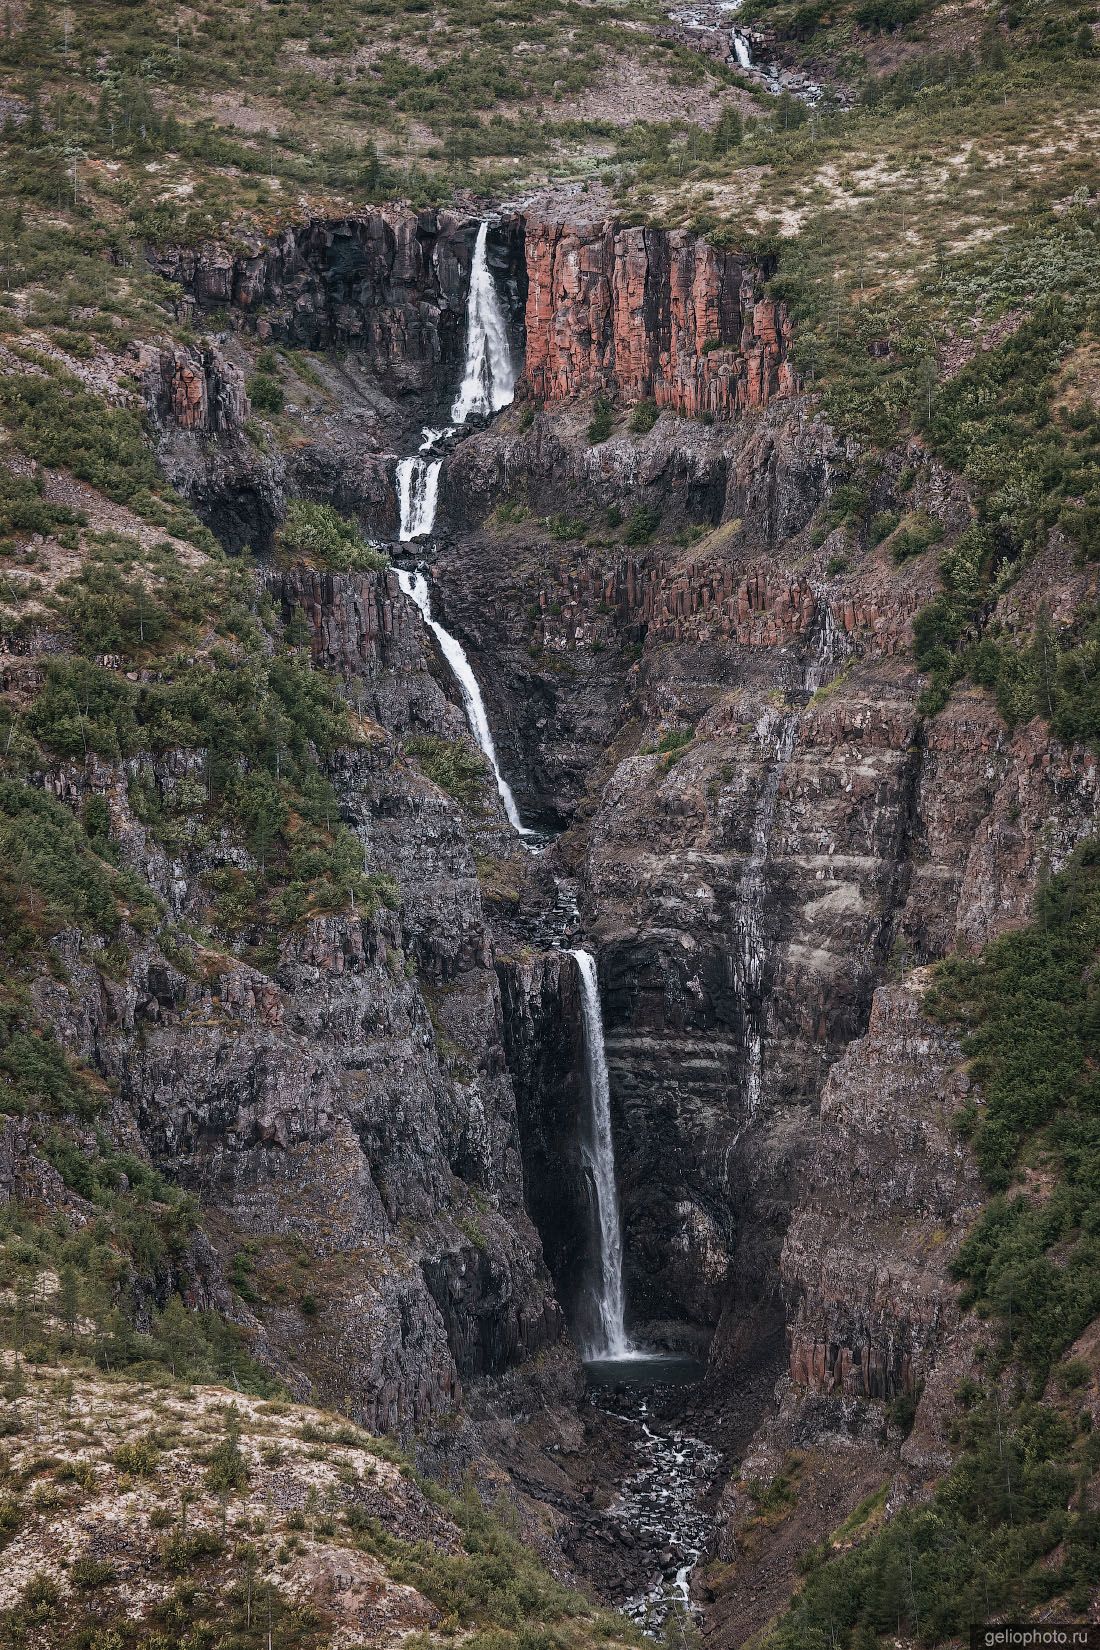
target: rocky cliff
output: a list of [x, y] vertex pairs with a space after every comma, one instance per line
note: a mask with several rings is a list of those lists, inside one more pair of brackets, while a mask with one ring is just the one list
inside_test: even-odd
[[[830, 541], [811, 531], [841, 452], [796, 404], [744, 415], [729, 431], [662, 421], [646, 437], [619, 433], [592, 449], [576, 410], [540, 414], [525, 433], [507, 419], [456, 452], [446, 484], [472, 526], [443, 547], [434, 566], [443, 609], [483, 664], [509, 772], [529, 814], [572, 820], [554, 855], [579, 876], [582, 917], [599, 950], [626, 1237], [628, 1292], [635, 1317], [692, 1335], [718, 1328], [714, 1357], [736, 1361], [751, 1343], [751, 1325], [780, 1310], [780, 1254], [793, 1210], [808, 1210], [792, 1236], [809, 1255], [815, 1206], [805, 1202], [819, 1141], [817, 1111], [846, 1067], [833, 1064], [869, 1027], [875, 988], [895, 971], [983, 941], [1027, 913], [1045, 852], [1059, 865], [1090, 826], [1098, 776], [1089, 753], [1055, 746], [1039, 725], [1010, 735], [985, 695], [964, 694], [930, 724], [916, 710], [922, 681], [910, 658], [912, 616], [937, 588], [931, 557], [898, 567], [884, 550], [837, 570]], [[912, 1320], [900, 1256], [896, 1300], [886, 1282], [843, 1332], [807, 1274], [783, 1284], [797, 1309], [795, 1375], [819, 1386], [859, 1369], [876, 1395], [910, 1380]], [[956, 485], [933, 463], [919, 457], [911, 502], [927, 502], [950, 535], [969, 519]], [[939, 1186], [928, 1145], [929, 1202], [972, 1208], [973, 1185]], [[505, 492], [512, 521], [472, 528], [486, 500]], [[641, 545], [622, 543], [638, 504], [653, 512]], [[888, 1063], [904, 1081], [908, 1042], [901, 1036]], [[841, 1273], [819, 1288], [852, 1296]], [[851, 1257], [838, 1228], [831, 1253]]]
[[[841, 1518], [901, 1450], [887, 1407], [921, 1400], [905, 1466], [916, 1478], [948, 1455], [935, 1395], [965, 1370], [972, 1342], [949, 1283], [950, 1260], [980, 1201], [973, 1164], [951, 1126], [965, 1088], [956, 1045], [921, 1015], [916, 969], [1024, 920], [1039, 882], [1094, 827], [1097, 761], [1036, 722], [1009, 731], [986, 692], [960, 688], [936, 717], [923, 711], [912, 620], [939, 589], [938, 550], [896, 557], [865, 522], [913, 515], [951, 547], [973, 519], [969, 491], [917, 441], [880, 461], [859, 524], [834, 504], [856, 462], [792, 377], [789, 317], [763, 291], [769, 271], [689, 236], [526, 214], [494, 230], [493, 264], [527, 360], [518, 403], [447, 453], [430, 556], [433, 611], [461, 639], [483, 688], [500, 760], [526, 818], [557, 833], [538, 858], [519, 848], [483, 770], [460, 805], [415, 757], [418, 739], [472, 751], [453, 683], [394, 576], [261, 566], [254, 591], [350, 704], [359, 736], [327, 759], [326, 774], [368, 870], [395, 878], [399, 902], [296, 919], [266, 955], [245, 932], [215, 956], [187, 948], [187, 968], [147, 936], [124, 977], [109, 986], [72, 936], [57, 942], [61, 977], [41, 981], [36, 1008], [116, 1094], [116, 1129], [202, 1202], [206, 1237], [180, 1269], [190, 1299], [232, 1314], [290, 1383], [392, 1430], [432, 1424], [476, 1382], [502, 1452], [551, 1497], [570, 1498], [536, 1428], [517, 1445], [500, 1405], [524, 1406], [526, 1369], [580, 1320], [592, 1255], [592, 1195], [577, 1146], [583, 1105], [575, 969], [556, 947], [554, 873], [577, 898], [586, 943], [599, 957], [631, 1321], [641, 1336], [708, 1355], [711, 1401], [770, 1370], [777, 1341], [787, 1338], [779, 1400], [745, 1457], [764, 1482], [796, 1447], [825, 1453], [820, 1481]], [[231, 545], [266, 547], [287, 496], [322, 497], [393, 534], [393, 465], [411, 426], [453, 393], [474, 217], [389, 211], [286, 231], [272, 243], [160, 257], [192, 316], [228, 304], [235, 326], [217, 341], [137, 351], [131, 364], [158, 426], [161, 458]], [[183, 925], [200, 915], [212, 871], [254, 868], [238, 847], [187, 839], [170, 855], [144, 829], [130, 796], [138, 770], [164, 807], [203, 779], [198, 756], [172, 750], [123, 762], [60, 762], [38, 780], [77, 809], [104, 800], [121, 853]], [[243, 430], [257, 345], [267, 340], [339, 350], [307, 372], [289, 350], [279, 369], [286, 427], [264, 444]], [[1074, 610], [1084, 575], [1048, 555], [997, 611]], [[756, 1514], [756, 1492], [734, 1488], [722, 1504], [716, 1549], [726, 1562]], [[26, 1183], [34, 1144], [9, 1127], [0, 1158], [9, 1184]], [[308, 1257], [312, 1315], [293, 1302], [297, 1253]], [[616, 403], [607, 440], [588, 434], [595, 397]], [[648, 432], [617, 408], [647, 397], [661, 410]], [[254, 1302], [228, 1289], [239, 1254], [248, 1257]]]
[[525, 226], [528, 280], [525, 381], [532, 396], [556, 401], [595, 391], [633, 403], [647, 397], [682, 414], [727, 416], [793, 394], [796, 376], [789, 355], [791, 323], [784, 305], [764, 295], [769, 271], [685, 231], [625, 227], [615, 223], [562, 222], [531, 217]]
[[[148, 252], [153, 270], [182, 287], [181, 318], [200, 320], [206, 311], [227, 311], [235, 324], [253, 330], [259, 340], [315, 349], [331, 346], [365, 357], [391, 393], [447, 395], [447, 377], [461, 363], [464, 312], [477, 219], [449, 210], [415, 213], [400, 207], [384, 207], [338, 221], [315, 219], [285, 229], [270, 239], [254, 238], [242, 245], [209, 243], [195, 247]], [[493, 231], [489, 252], [518, 334], [526, 297], [522, 220], [506, 217]]]
[[[301, 568], [273, 576], [270, 589], [286, 616], [304, 616], [316, 668], [337, 675], [355, 706], [364, 737], [333, 756], [328, 769], [341, 814], [359, 838], [365, 866], [395, 880], [397, 908], [304, 917], [280, 933], [275, 953], [260, 958], [246, 926], [219, 946], [187, 938], [209, 920], [211, 878], [248, 876], [249, 853], [199, 829], [184, 832], [170, 850], [147, 819], [203, 807], [209, 779], [204, 754], [184, 750], [57, 764], [39, 775], [39, 784], [79, 813], [104, 808], [119, 862], [158, 895], [176, 938], [174, 951], [160, 930], [132, 941], [124, 971], [105, 977], [100, 952], [75, 930], [55, 939], [56, 970], [35, 982], [34, 1015], [111, 1090], [110, 1133], [199, 1199], [204, 1238], [178, 1277], [192, 1306], [214, 1306], [241, 1325], [256, 1349], [299, 1392], [313, 1394], [380, 1429], [401, 1432], [455, 1408], [466, 1382], [519, 1364], [558, 1340], [563, 1324], [525, 1204], [516, 1105], [505, 1054], [501, 1005], [467, 815], [400, 754], [399, 736], [411, 730], [461, 742], [465, 719], [437, 682], [422, 620], [391, 575], [315, 574]], [[17, 1129], [4, 1136], [3, 1193], [29, 1186], [56, 1205], [73, 1202], [56, 1176], [38, 1162], [34, 1137]], [[480, 847], [503, 836], [488, 790]], [[95, 1157], [97, 1133], [87, 1128], [80, 1147]], [[156, 1297], [134, 1303], [143, 1322]]]

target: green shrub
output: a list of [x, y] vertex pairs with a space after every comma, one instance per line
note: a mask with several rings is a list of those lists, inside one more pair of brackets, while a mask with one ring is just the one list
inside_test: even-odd
[[633, 547], [641, 546], [651, 540], [659, 524], [659, 515], [654, 509], [640, 504], [633, 511], [627, 523], [623, 536], [624, 542]]
[[900, 517], [895, 511], [885, 511], [875, 515], [869, 524], [868, 535], [871, 546], [876, 546], [891, 534], [899, 524]]
[[927, 10], [928, 0], [864, 0], [855, 11], [855, 21], [862, 27], [877, 32], [892, 31], [914, 23]]
[[906, 519], [894, 535], [891, 545], [891, 549], [895, 562], [900, 563], [925, 551], [940, 541], [942, 534], [939, 522], [925, 513], [919, 512]]
[[20, 1528], [23, 1518], [23, 1510], [21, 1502], [11, 1495], [6, 1495], [0, 1499], [0, 1553]]
[[284, 391], [282, 386], [276, 379], [265, 372], [257, 372], [251, 379], [248, 386], [248, 395], [253, 408], [259, 411], [274, 414], [282, 412], [284, 404]]
[[108, 1561], [85, 1555], [75, 1560], [71, 1567], [69, 1574], [74, 1584], [80, 1588], [89, 1589], [98, 1588], [113, 1583], [117, 1578], [117, 1573], [114, 1565]]
[[147, 1435], [134, 1441], [122, 1444], [116, 1448], [111, 1457], [113, 1465], [121, 1472], [138, 1477], [150, 1477], [156, 1474], [160, 1466], [161, 1452], [155, 1438]]
[[482, 806], [487, 775], [485, 760], [466, 743], [448, 741], [437, 736], [424, 734], [405, 738], [404, 749], [406, 754], [413, 757], [428, 778], [467, 809], [478, 809]]
[[614, 410], [610, 402], [599, 396], [595, 402], [593, 416], [587, 428], [588, 439], [591, 445], [598, 445], [606, 441], [613, 432], [614, 422]]
[[240, 1417], [235, 1405], [230, 1405], [226, 1417], [225, 1436], [212, 1452], [205, 1476], [206, 1486], [215, 1493], [222, 1494], [245, 1489], [249, 1481], [249, 1474], [246, 1461], [240, 1447]]
[[225, 1552], [225, 1543], [216, 1530], [202, 1528], [186, 1534], [181, 1533], [164, 1538], [160, 1546], [161, 1558], [167, 1568], [175, 1574], [189, 1576], [196, 1566], [204, 1560], [219, 1557]]
[[[153, 912], [152, 895], [146, 890], [142, 895], [94, 853], [83, 830], [70, 811], [46, 793], [9, 779], [0, 779], [0, 898], [11, 912], [23, 912], [29, 931], [40, 935], [69, 924], [111, 938], [118, 932], [120, 920], [119, 900], [142, 897], [146, 911]], [[39, 1077], [44, 1078], [45, 1045], [39, 1052]], [[29, 1059], [33, 1051], [23, 1046], [20, 1059]]]
[[330, 506], [298, 499], [290, 502], [285, 520], [277, 535], [277, 545], [288, 559], [303, 559], [315, 565], [339, 571], [378, 572], [387, 566], [386, 557], [366, 542], [356, 524], [340, 515]]
[[632, 410], [629, 422], [629, 427], [631, 432], [638, 435], [645, 435], [654, 427], [660, 415], [660, 410], [654, 400], [643, 400], [638, 402]]

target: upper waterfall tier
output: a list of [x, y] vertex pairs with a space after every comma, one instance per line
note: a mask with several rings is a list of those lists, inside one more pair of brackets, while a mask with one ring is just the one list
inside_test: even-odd
[[510, 352], [506, 322], [487, 259], [488, 222], [483, 221], [480, 225], [474, 250], [466, 315], [467, 341], [463, 379], [452, 409], [452, 417], [456, 425], [463, 425], [472, 413], [486, 415], [499, 411], [513, 400], [516, 374]]

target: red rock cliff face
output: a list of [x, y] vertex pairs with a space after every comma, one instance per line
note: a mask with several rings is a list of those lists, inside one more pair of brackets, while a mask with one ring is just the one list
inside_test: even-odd
[[525, 381], [531, 393], [547, 401], [598, 390], [631, 402], [647, 397], [687, 415], [706, 412], [723, 417], [795, 392], [795, 376], [788, 355], [792, 326], [784, 305], [763, 296], [763, 270], [687, 232], [618, 227], [613, 223], [579, 225], [529, 221], [525, 232], [528, 285]]

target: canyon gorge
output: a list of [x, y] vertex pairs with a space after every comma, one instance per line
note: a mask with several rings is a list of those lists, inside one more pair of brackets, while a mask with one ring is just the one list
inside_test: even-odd
[[[850, 557], [830, 506], [857, 463], [798, 373], [793, 320], [767, 255], [739, 255], [688, 230], [629, 227], [577, 191], [458, 209], [382, 207], [236, 244], [151, 248], [148, 262], [197, 342], [133, 349], [125, 367], [154, 421], [158, 463], [353, 714], [356, 738], [325, 757], [325, 775], [383, 898], [289, 923], [265, 953], [246, 918], [222, 953], [186, 935], [218, 874], [252, 865], [225, 837], [185, 826], [211, 783], [205, 758], [182, 747], [57, 759], [42, 776], [46, 793], [79, 812], [103, 805], [119, 865], [151, 889], [181, 940], [152, 926], [111, 979], [75, 929], [52, 941], [59, 968], [35, 980], [35, 1013], [108, 1091], [112, 1135], [198, 1201], [202, 1225], [169, 1265], [190, 1308], [221, 1313], [293, 1394], [411, 1443], [427, 1471], [509, 1486], [525, 1534], [555, 1566], [659, 1633], [677, 1611], [719, 1650], [745, 1642], [784, 1606], [801, 1553], [886, 1483], [892, 1505], [920, 1499], [951, 1457], [945, 1395], [971, 1374], [978, 1331], [951, 1268], [988, 1195], [954, 1116], [976, 1098], [958, 1037], [924, 1010], [930, 965], [1022, 925], [1039, 888], [1096, 829], [1097, 756], [1034, 721], [1007, 728], [988, 692], [968, 685], [927, 715], [912, 622], [940, 588], [935, 558], [973, 519], [966, 484], [915, 437], [878, 466], [868, 510], [934, 518], [938, 551], [896, 561], [884, 543]], [[279, 551], [279, 527], [299, 496], [356, 518], [379, 565], [339, 571]], [[1068, 613], [1096, 583], [1056, 542], [995, 602], [997, 623], [1032, 624], [1041, 606]], [[2, 1120], [0, 1183], [57, 1208], [73, 1201], [25, 1122]], [[249, 438], [255, 352], [279, 349], [293, 440], [278, 447]], [[799, 1523], [769, 1527], [763, 1493], [796, 1459], [813, 1492]], [[5, 663], [11, 683], [43, 673], [51, 647], [45, 628]], [[152, 821], [183, 820], [169, 841]]]

